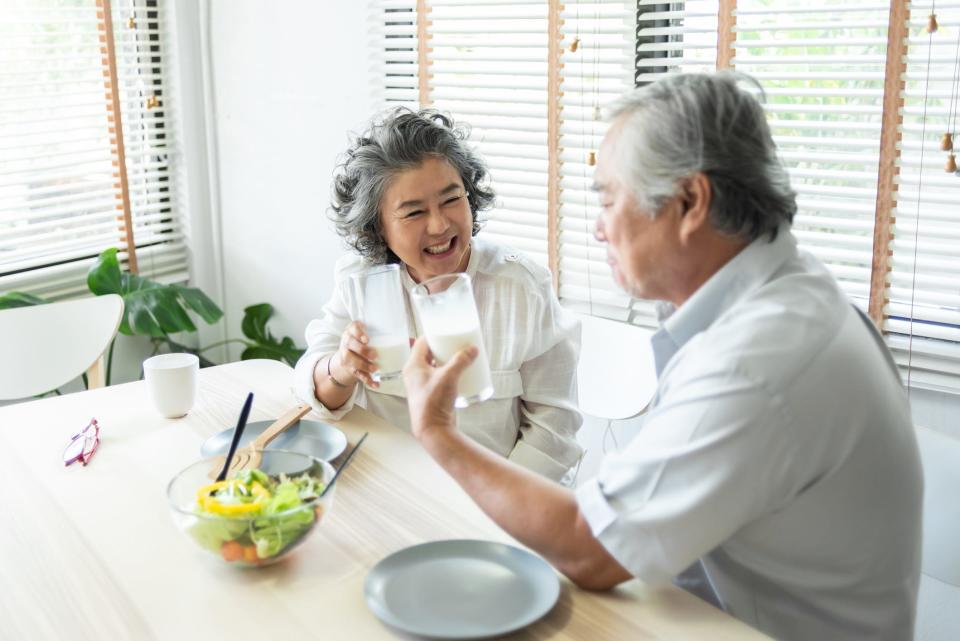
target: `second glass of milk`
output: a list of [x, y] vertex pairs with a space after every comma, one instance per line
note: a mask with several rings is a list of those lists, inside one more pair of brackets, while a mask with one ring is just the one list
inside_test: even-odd
[[488, 359], [480, 330], [480, 324], [470, 276], [464, 273], [455, 273], [436, 277], [422, 282], [413, 289], [411, 297], [429, 346], [436, 360], [442, 365], [448, 361], [459, 351], [473, 344], [480, 350], [477, 358], [462, 374], [458, 384], [458, 393], [454, 406], [461, 408], [489, 399], [494, 392]]
[[399, 376], [410, 352], [409, 335], [406, 308], [400, 274], [400, 267], [396, 264], [387, 264], [356, 273], [351, 275], [352, 285], [369, 341], [369, 345], [378, 351], [378, 371], [372, 374], [373, 381], [389, 380]]

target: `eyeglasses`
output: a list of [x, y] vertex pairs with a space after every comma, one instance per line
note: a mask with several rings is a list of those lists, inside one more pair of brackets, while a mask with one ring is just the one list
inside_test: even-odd
[[90, 421], [80, 432], [72, 436], [63, 453], [64, 466], [68, 466], [79, 461], [85, 466], [89, 463], [98, 448], [100, 442], [99, 433], [100, 428], [95, 418]]

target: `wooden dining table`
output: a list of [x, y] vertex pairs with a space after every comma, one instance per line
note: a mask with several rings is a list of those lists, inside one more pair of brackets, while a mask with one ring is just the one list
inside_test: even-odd
[[[274, 565], [250, 569], [235, 568], [202, 549], [178, 530], [171, 516], [165, 488], [178, 471], [200, 458], [199, 447], [206, 438], [235, 424], [247, 392], [256, 394], [249, 421], [272, 419], [295, 404], [291, 367], [275, 361], [251, 360], [202, 369], [198, 400], [185, 418], [165, 419], [153, 409], [142, 381], [0, 407], [0, 637], [3, 641], [120, 640], [364, 640], [413, 638], [380, 622], [365, 604], [364, 581], [371, 568], [384, 557], [407, 546], [443, 539], [481, 539], [519, 545], [491, 521], [421, 448], [410, 434], [358, 407], [335, 424], [353, 444], [366, 431], [370, 435], [338, 483], [332, 508], [315, 532], [287, 558]], [[652, 589], [635, 580], [603, 594], [580, 589], [562, 577], [558, 604], [541, 620], [504, 638], [574, 640], [748, 640], [768, 638], [677, 587]], [[101, 445], [88, 466], [63, 466], [64, 445], [94, 416], [101, 427]]]

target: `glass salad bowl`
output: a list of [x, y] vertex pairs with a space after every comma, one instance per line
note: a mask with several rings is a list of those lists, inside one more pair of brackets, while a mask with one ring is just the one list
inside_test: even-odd
[[189, 466], [176, 475], [168, 485], [167, 493], [174, 520], [181, 530], [201, 547], [231, 565], [239, 567], [258, 567], [277, 562], [308, 537], [332, 507], [335, 488], [320, 496], [335, 474], [334, 468], [327, 462], [302, 453], [282, 450], [261, 450], [262, 461], [258, 469], [231, 473], [225, 481], [216, 483], [209, 476], [216, 459], [204, 459]]

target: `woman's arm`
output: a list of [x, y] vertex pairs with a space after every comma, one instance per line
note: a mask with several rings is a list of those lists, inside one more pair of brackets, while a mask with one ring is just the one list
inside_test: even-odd
[[372, 365], [365, 359], [375, 357], [375, 352], [366, 345], [366, 337], [361, 324], [351, 319], [351, 305], [344, 285], [346, 274], [356, 262], [348, 261], [343, 264], [338, 263], [336, 282], [333, 294], [323, 309], [322, 317], [310, 322], [306, 330], [307, 350], [297, 363], [295, 370], [295, 384], [297, 396], [309, 404], [324, 418], [336, 420], [352, 409], [359, 387], [357, 383], [362, 380], [372, 384], [364, 369]]
[[349, 375], [344, 368], [333, 365], [336, 353], [322, 357], [314, 367], [313, 376], [315, 396], [323, 405], [332, 411], [339, 409], [353, 398], [358, 379], [354, 376]]
[[508, 458], [521, 465], [554, 480], [562, 480], [577, 463], [582, 455], [582, 449], [576, 441], [576, 434], [582, 423], [582, 417], [577, 408], [577, 368], [580, 340], [580, 322], [560, 306], [549, 280], [541, 281], [537, 305], [530, 305], [533, 316], [528, 324], [531, 334], [524, 361], [520, 368], [524, 391], [520, 399], [520, 433], [517, 443]]
[[299, 399], [310, 404], [322, 417], [331, 420], [337, 420], [352, 408], [357, 389], [355, 382], [341, 381], [349, 386], [344, 388], [330, 389], [334, 385], [327, 380], [326, 369], [327, 361], [338, 349], [340, 339], [339, 326], [348, 326], [339, 315], [329, 313], [332, 301], [325, 306], [323, 316], [310, 322], [306, 330], [307, 350], [299, 360], [295, 368], [295, 389]]

